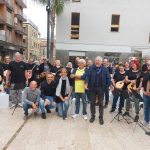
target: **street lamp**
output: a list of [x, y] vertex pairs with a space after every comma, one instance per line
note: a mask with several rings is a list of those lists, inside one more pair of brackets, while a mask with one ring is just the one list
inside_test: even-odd
[[50, 61], [50, 0], [48, 0], [47, 3], [46, 9], [47, 13], [47, 57]]

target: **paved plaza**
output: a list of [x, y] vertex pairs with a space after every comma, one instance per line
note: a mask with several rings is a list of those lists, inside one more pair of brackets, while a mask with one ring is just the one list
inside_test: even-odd
[[[128, 124], [123, 120], [119, 121], [115, 120], [111, 123], [110, 122], [116, 114], [118, 112], [111, 114], [109, 112], [110, 108], [105, 109], [105, 124], [102, 126], [99, 125], [98, 118], [97, 114], [97, 118], [93, 124], [90, 124], [89, 121], [84, 121], [81, 115], [79, 118], [73, 119], [71, 118], [71, 114], [72, 110], [70, 108], [68, 118], [65, 122], [62, 118], [58, 117], [55, 111], [52, 111], [52, 113], [47, 115], [47, 119], [45, 120], [41, 119], [40, 115], [36, 116], [32, 114], [26, 122], [23, 118], [23, 112], [21, 108], [17, 108], [13, 116], [11, 114], [13, 110], [5, 109], [0, 109], [0, 149], [5, 150], [3, 149], [14, 150], [134, 150], [132, 149], [141, 150], [150, 150], [150, 137], [146, 135], [143, 129], [138, 125], [135, 127], [136, 123]], [[89, 111], [89, 105], [88, 107], [88, 113]], [[142, 109], [141, 111], [141, 117], [142, 115]], [[88, 119], [91, 117], [88, 115]]]

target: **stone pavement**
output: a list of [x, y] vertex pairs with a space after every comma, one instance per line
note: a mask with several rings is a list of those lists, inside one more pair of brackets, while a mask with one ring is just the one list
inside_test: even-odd
[[[22, 129], [18, 134], [8, 146], [7, 150], [134, 150], [132, 149], [141, 150], [150, 150], [150, 137], [146, 135], [142, 129], [137, 125], [134, 132], [133, 131], [136, 123], [128, 124], [123, 120], [119, 122], [115, 119], [111, 124], [110, 122], [113, 118], [116, 113], [110, 114], [109, 112], [110, 108], [105, 109], [105, 124], [102, 126], [99, 125], [98, 120], [98, 114], [94, 123], [90, 125], [89, 121], [84, 121], [81, 115], [79, 118], [73, 119], [71, 117], [71, 110], [69, 111], [69, 115], [67, 120], [63, 120], [59, 117], [57, 115], [54, 111], [50, 114], [48, 114], [46, 120], [41, 119], [40, 115], [36, 116], [32, 115], [27, 121]], [[13, 116], [11, 114], [12, 110], [6, 109], [0, 110], [0, 149], [4, 149], [3, 148], [13, 135], [24, 122], [23, 117], [23, 113], [22, 109], [18, 108]], [[89, 111], [89, 105], [88, 107], [88, 113]], [[87, 117], [90, 118], [90, 116]]]

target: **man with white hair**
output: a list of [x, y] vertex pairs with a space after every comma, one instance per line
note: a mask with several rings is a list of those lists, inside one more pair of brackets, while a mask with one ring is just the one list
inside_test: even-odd
[[90, 123], [93, 123], [95, 119], [95, 117], [96, 109], [95, 111], [96, 96], [98, 96], [99, 100], [99, 121], [100, 125], [102, 125], [104, 124], [103, 115], [104, 110], [103, 106], [104, 96], [104, 92], [107, 86], [108, 87], [109, 87], [111, 82], [110, 75], [107, 68], [102, 65], [102, 58], [101, 56], [97, 56], [95, 59], [95, 64], [91, 66], [88, 70], [88, 71], [86, 75], [86, 89], [88, 89], [90, 94], [90, 104], [91, 116]]
[[73, 73], [71, 74], [71, 78], [75, 78], [75, 95], [76, 99], [75, 103], [76, 107], [75, 110], [75, 114], [71, 117], [75, 118], [79, 116], [80, 104], [80, 99], [82, 100], [83, 106], [83, 117], [86, 121], [87, 119], [87, 104], [86, 100], [85, 87], [85, 82], [84, 78], [85, 72], [86, 71], [85, 68], [86, 61], [84, 59], [80, 59], [78, 62], [78, 68], [73, 70]]
[[10, 93], [10, 102], [12, 102], [12, 104], [16, 104], [16, 98], [13, 98], [14, 94], [15, 92], [16, 94], [16, 90], [19, 91], [19, 94], [18, 94], [20, 102], [19, 100], [20, 104], [21, 102], [22, 89], [26, 86], [26, 77], [25, 79], [26, 70], [27, 70], [25, 62], [22, 61], [22, 57], [20, 53], [18, 52], [16, 52], [14, 56], [14, 61], [10, 62], [6, 76], [6, 84], [9, 83], [11, 84], [11, 87], [12, 89]]

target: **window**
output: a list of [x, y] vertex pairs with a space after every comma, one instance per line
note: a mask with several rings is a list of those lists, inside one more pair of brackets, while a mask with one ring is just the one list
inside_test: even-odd
[[72, 0], [72, 2], [80, 2], [82, 0]]
[[11, 25], [12, 25], [12, 16], [11, 12], [7, 10], [7, 23]]
[[71, 24], [71, 39], [79, 39], [79, 31], [80, 17], [80, 13], [72, 13]]
[[119, 25], [120, 19], [120, 15], [112, 15], [111, 26], [111, 32], [118, 32], [119, 30]]
[[12, 43], [12, 29], [9, 27], [7, 27], [6, 37], [7, 41], [7, 42]]

